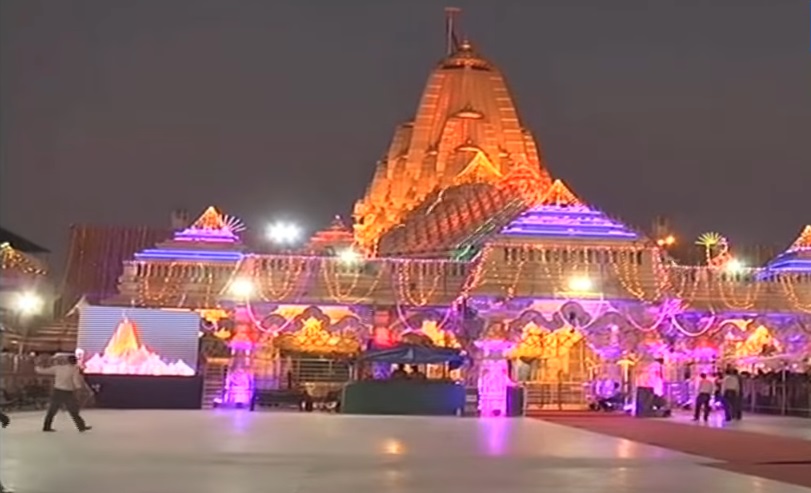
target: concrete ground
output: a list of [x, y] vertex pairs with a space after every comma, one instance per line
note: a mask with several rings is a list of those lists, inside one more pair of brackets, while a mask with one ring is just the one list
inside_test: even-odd
[[302, 493], [383, 492], [500, 493], [549, 491], [572, 492], [682, 493], [689, 491], [783, 493], [811, 491], [805, 488], [710, 467], [718, 461], [534, 419], [499, 419], [343, 416], [339, 415], [234, 411], [115, 411], [89, 410], [84, 414], [94, 430], [80, 435], [64, 413], [56, 419], [57, 434], [42, 434], [40, 413], [13, 414], [12, 426], [2, 432], [2, 481], [19, 493], [73, 493], [100, 492], [123, 493], [293, 492]]

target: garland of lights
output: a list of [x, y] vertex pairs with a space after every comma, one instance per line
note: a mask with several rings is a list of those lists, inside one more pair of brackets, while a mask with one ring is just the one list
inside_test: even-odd
[[673, 325], [678, 330], [683, 334], [687, 336], [692, 338], [699, 337], [707, 333], [714, 325], [717, 318], [715, 314], [711, 315], [709, 322], [707, 322], [703, 329], [701, 329], [696, 332], [690, 332], [689, 330], [685, 329], [683, 325], [678, 321], [677, 314], [671, 314], [670, 321]]
[[732, 284], [740, 284], [732, 279], [722, 277], [718, 283], [718, 289], [722, 300], [727, 308], [738, 310], [751, 310], [754, 306], [754, 301], [757, 297], [760, 289], [761, 283], [757, 282], [752, 282], [746, 283], [748, 286], [747, 293], [745, 296], [745, 301], [738, 303], [733, 299], [737, 297], [733, 294], [731, 303], [728, 299], [724, 287], [727, 283]]
[[[261, 298], [265, 301], [275, 301], [288, 298], [297, 287], [301, 275], [308, 263], [309, 259], [295, 258], [283, 258], [282, 261], [289, 264], [280, 269], [268, 268], [264, 268], [255, 258], [253, 262], [253, 278], [262, 280], [259, 284]], [[281, 289], [277, 292], [273, 286], [273, 278], [274, 274], [281, 271], [283, 276]], [[287, 269], [290, 263], [294, 263], [294, 269]], [[266, 294], [266, 287], [270, 295], [270, 299]]]
[[783, 276], [779, 276], [779, 281], [787, 297], [797, 311], [798, 310], [807, 313], [811, 313], [811, 302], [805, 302], [801, 301], [791, 280]]
[[[398, 263], [394, 269], [397, 277], [397, 285], [400, 298], [405, 300], [414, 306], [424, 306], [428, 304], [438, 289], [440, 280], [445, 277], [446, 269], [446, 263], [440, 263], [440, 272], [434, 275], [433, 284], [426, 294], [423, 288], [425, 281], [425, 262], [413, 263], [415, 264], [404, 265], [404, 263]], [[417, 276], [418, 280], [416, 284], [420, 287], [416, 300], [412, 295], [410, 272], [411, 265], [418, 265], [418, 270]]]
[[[325, 282], [330, 298], [340, 303], [348, 302], [353, 304], [368, 298], [374, 292], [382, 277], [383, 273], [383, 269], [376, 269], [377, 274], [367, 291], [363, 296], [350, 298], [359, 281], [361, 272], [358, 268], [353, 269], [354, 276], [349, 288], [345, 293], [341, 293], [341, 283], [337, 269], [338, 264], [330, 261], [326, 262], [322, 259], [321, 266], [321, 272]], [[333, 264], [332, 280], [330, 280], [327, 264]]]
[[[136, 276], [136, 298], [141, 305], [157, 304], [182, 307], [188, 300], [202, 295], [203, 300], [193, 303], [200, 306], [216, 304], [212, 296], [219, 286], [220, 274], [205, 262], [174, 261], [170, 263], [143, 261], [130, 275]], [[737, 286], [726, 286], [731, 280], [714, 274], [718, 269], [668, 266], [654, 254], [652, 266], [656, 284], [653, 299], [672, 297], [682, 298], [687, 306], [694, 303], [699, 291], [710, 300], [714, 291], [728, 309], [749, 310], [755, 309], [763, 289], [762, 282], [755, 281], [742, 288]], [[473, 289], [479, 289], [489, 283], [502, 289], [508, 297], [519, 295], [517, 287], [526, 277], [527, 250], [531, 248], [541, 256], [543, 251], [535, 245], [523, 246], [525, 251], [514, 270], [508, 268], [494, 256], [492, 246], [485, 246], [470, 264], [471, 268], [460, 291], [462, 297], [469, 296]], [[411, 288], [412, 274], [404, 262], [388, 272], [396, 272], [395, 280], [401, 299], [417, 307], [429, 304], [439, 288], [442, 275], [448, 268], [443, 264], [439, 267], [440, 271], [429, 287], [425, 279], [427, 274], [419, 271], [417, 293]], [[593, 251], [614, 251], [613, 255], [599, 255], [604, 262], [610, 263], [625, 291], [644, 302], [650, 293], [644, 293], [640, 267], [629, 260], [627, 251], [638, 252], [636, 248], [627, 248], [624, 256], [619, 248], [591, 249]], [[309, 264], [307, 260], [285, 260], [291, 268], [284, 271], [280, 287], [274, 284], [275, 278], [266, 276], [258, 264], [254, 265], [252, 277], [260, 280], [261, 296], [265, 301], [289, 297]], [[561, 284], [565, 268], [593, 270], [593, 262], [578, 262], [580, 250], [567, 249], [554, 249], [575, 262], [563, 263], [557, 256], [551, 261], [539, 261], [550, 283]], [[322, 265], [322, 273], [331, 299], [341, 302], [353, 300], [362, 273], [355, 272], [350, 286], [345, 286], [337, 272], [331, 272], [330, 266]], [[811, 314], [811, 302], [806, 301], [801, 293], [808, 284], [786, 276], [779, 276], [779, 280], [787, 302], [796, 310]], [[378, 275], [369, 288], [365, 298], [373, 294], [379, 283], [385, 269], [378, 269]], [[234, 268], [231, 277], [243, 269], [240, 261]], [[502, 248], [518, 248], [522, 245], [506, 245]], [[193, 293], [189, 293], [184, 287], [196, 287]], [[559, 292], [566, 291], [557, 286]]]

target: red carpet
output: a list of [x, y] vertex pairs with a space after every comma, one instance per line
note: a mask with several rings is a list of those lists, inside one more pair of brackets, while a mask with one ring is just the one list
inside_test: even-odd
[[540, 418], [546, 421], [682, 452], [725, 462], [711, 466], [722, 469], [803, 486], [811, 487], [811, 441], [728, 429], [686, 425], [666, 419], [640, 419], [624, 416], [614, 416], [612, 420], [604, 417], [560, 416], [553, 415]]

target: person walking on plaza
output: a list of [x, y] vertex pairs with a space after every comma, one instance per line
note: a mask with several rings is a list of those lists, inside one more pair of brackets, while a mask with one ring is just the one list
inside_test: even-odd
[[[0, 412], [0, 426], [2, 426], [2, 428], [6, 428], [10, 423], [10, 419], [6, 414], [1, 411]], [[10, 491], [6, 489], [3, 485], [1, 481], [0, 482], [0, 493], [10, 493]]]
[[740, 382], [738, 376], [730, 369], [728, 369], [725, 374], [722, 381], [722, 399], [725, 417], [725, 420], [728, 422], [734, 419], [738, 419], [738, 411], [740, 399]]
[[743, 405], [744, 398], [743, 395], [744, 387], [744, 383], [743, 378], [741, 374], [737, 369], [733, 369], [733, 374], [735, 377], [738, 384], [739, 391], [738, 392], [736, 404], [734, 408], [733, 419], [739, 421], [742, 419]]
[[700, 417], [703, 417], [703, 421], [707, 422], [710, 414], [710, 403], [715, 389], [715, 385], [708, 377], [706, 373], [701, 373], [697, 389], [697, 394], [694, 407], [694, 421], [698, 421]]
[[77, 358], [73, 355], [69, 355], [64, 362], [60, 362], [48, 367], [36, 366], [36, 373], [54, 376], [54, 384], [49, 406], [45, 416], [43, 427], [44, 432], [54, 432], [52, 425], [54, 418], [59, 409], [64, 406], [70, 415], [79, 431], [83, 432], [91, 429], [82, 418], [79, 411], [79, 403], [76, 393], [84, 388], [85, 384], [79, 368]]

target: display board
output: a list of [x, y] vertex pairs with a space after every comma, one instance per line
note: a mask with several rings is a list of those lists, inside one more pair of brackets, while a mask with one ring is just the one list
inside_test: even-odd
[[172, 376], [193, 376], [196, 372], [198, 352], [198, 336], [200, 328], [200, 316], [196, 312], [188, 311], [134, 308], [86, 306], [81, 309], [78, 332], [77, 353], [86, 374]]

